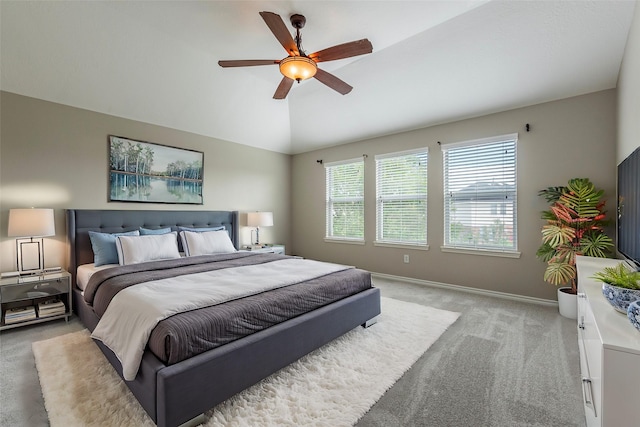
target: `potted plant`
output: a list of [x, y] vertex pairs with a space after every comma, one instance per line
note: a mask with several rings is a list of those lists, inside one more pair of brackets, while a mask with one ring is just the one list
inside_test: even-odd
[[604, 233], [604, 228], [608, 223], [604, 208], [606, 202], [601, 199], [605, 191], [596, 189], [593, 183], [587, 178], [574, 178], [569, 180], [566, 186], [546, 188], [537, 194], [542, 197], [550, 204], [549, 209], [542, 212], [541, 218], [546, 222], [542, 229], [542, 244], [535, 254], [548, 265], [544, 274], [544, 280], [556, 286], [565, 286], [558, 289], [558, 300], [561, 315], [571, 318], [577, 318], [577, 303], [575, 299], [577, 292], [577, 273], [575, 265], [576, 255], [583, 255], [597, 257], [607, 257], [613, 245], [612, 239]]
[[602, 292], [605, 297], [614, 308], [618, 311], [626, 314], [630, 303], [640, 300], [640, 272], [634, 271], [628, 268], [621, 262], [615, 267], [606, 267], [601, 271], [595, 273], [592, 277], [603, 282]]

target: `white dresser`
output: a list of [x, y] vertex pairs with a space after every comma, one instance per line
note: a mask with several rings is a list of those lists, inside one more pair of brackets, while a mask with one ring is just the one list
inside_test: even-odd
[[580, 256], [577, 260], [578, 276], [578, 335], [583, 394], [587, 427], [597, 426], [612, 427], [635, 427], [639, 425], [640, 397], [640, 332], [633, 327], [626, 316], [614, 310], [601, 293], [602, 283], [590, 278], [593, 274], [605, 267], [617, 265], [621, 260], [587, 257]]

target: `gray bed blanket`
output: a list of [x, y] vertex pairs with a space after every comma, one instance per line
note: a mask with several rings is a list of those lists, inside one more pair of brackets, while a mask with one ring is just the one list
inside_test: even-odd
[[[147, 347], [165, 364], [172, 364], [217, 347], [364, 290], [371, 288], [370, 273], [357, 269], [349, 269], [293, 285], [213, 306], [177, 314], [161, 321], [152, 333]], [[285, 258], [281, 255], [266, 254], [237, 253], [232, 254], [190, 258], [134, 265], [100, 271], [92, 277], [85, 291], [85, 300], [93, 303], [97, 313], [103, 313], [110, 300], [120, 290], [137, 283], [185, 274], [264, 263]]]

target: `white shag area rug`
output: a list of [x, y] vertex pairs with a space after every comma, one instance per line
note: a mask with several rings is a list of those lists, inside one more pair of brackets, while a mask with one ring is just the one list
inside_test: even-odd
[[[386, 298], [382, 298], [382, 312], [376, 324], [367, 329], [357, 328], [220, 404], [205, 414], [207, 427], [220, 426], [352, 426], [395, 383], [460, 315], [452, 312]], [[103, 426], [155, 426], [152, 421], [91, 339], [87, 330], [33, 343], [33, 351], [51, 427], [96, 425]]]

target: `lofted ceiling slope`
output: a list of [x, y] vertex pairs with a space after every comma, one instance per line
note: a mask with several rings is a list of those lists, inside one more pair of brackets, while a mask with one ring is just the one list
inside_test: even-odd
[[[497, 1], [291, 1], [146, 1], [142, 2], [0, 1], [0, 90], [284, 153], [296, 154], [316, 149], [611, 88], [615, 87], [633, 12], [635, 1]], [[221, 59], [281, 59], [287, 55], [258, 14], [262, 10], [280, 14], [288, 27], [290, 14], [304, 14], [308, 20], [302, 32], [304, 49], [308, 52], [367, 37], [373, 44], [373, 54], [318, 64], [355, 88], [345, 97], [313, 79], [294, 85], [286, 100], [271, 99], [281, 77], [277, 66], [223, 69], [216, 64]]]

